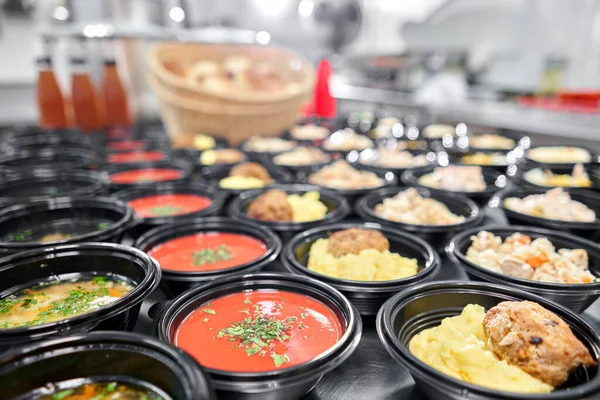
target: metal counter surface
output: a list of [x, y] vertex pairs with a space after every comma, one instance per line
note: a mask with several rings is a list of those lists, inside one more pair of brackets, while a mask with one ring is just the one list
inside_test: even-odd
[[343, 83], [333, 85], [333, 94], [337, 99], [388, 105], [423, 112], [430, 115], [433, 120], [440, 119], [463, 121], [468, 123], [498, 128], [518, 130], [530, 133], [538, 133], [565, 138], [573, 138], [597, 141], [600, 137], [600, 115], [596, 114], [557, 112], [534, 108], [528, 108], [509, 102], [467, 100], [463, 102], [457, 103], [426, 104], [414, 102], [412, 94], [390, 90], [355, 86]]
[[[305, 396], [302, 400], [389, 400], [393, 399], [422, 400], [427, 399], [415, 386], [414, 382], [407, 369], [397, 363], [387, 352], [380, 341], [375, 328], [375, 317], [363, 318], [363, 331], [360, 343], [356, 350], [348, 360], [335, 370], [325, 375], [312, 392]], [[137, 333], [154, 334], [152, 322], [147, 316], [147, 309], [157, 301], [165, 298], [161, 293], [156, 293], [143, 304], [139, 322], [136, 328]], [[435, 280], [468, 280], [467, 275], [461, 269], [450, 262], [444, 254], [442, 268], [440, 273]], [[600, 333], [600, 299], [585, 310], [583, 317]], [[482, 226], [496, 224], [508, 224], [501, 210], [486, 208], [486, 217]], [[265, 269], [269, 271], [284, 271], [277, 261]]]

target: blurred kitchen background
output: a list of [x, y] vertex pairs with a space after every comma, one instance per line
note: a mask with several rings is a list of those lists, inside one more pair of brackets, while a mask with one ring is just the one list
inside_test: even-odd
[[68, 87], [70, 78], [69, 60], [75, 46], [83, 45], [91, 61], [92, 75], [98, 79], [106, 44], [110, 44], [135, 113], [138, 117], [158, 119], [157, 105], [145, 81], [145, 51], [152, 42], [165, 38], [199, 42], [230, 42], [285, 46], [299, 52], [316, 65], [321, 58], [330, 58], [335, 72], [331, 85], [341, 111], [386, 109], [417, 115], [423, 120], [444, 119], [589, 140], [596, 140], [600, 119], [600, 0], [218, 0], [0, 0], [0, 124], [36, 122], [37, 118], [35, 103], [36, 57], [43, 42], [52, 53], [53, 68], [62, 87]]

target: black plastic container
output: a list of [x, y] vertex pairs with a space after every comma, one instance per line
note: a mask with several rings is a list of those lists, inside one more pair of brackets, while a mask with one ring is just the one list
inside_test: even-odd
[[[526, 179], [524, 175], [527, 171], [537, 168], [541, 169], [542, 171], [549, 170], [555, 174], [567, 174], [571, 175], [573, 171], [573, 166], [553, 167], [554, 166], [549, 167], [541, 165], [529, 165], [522, 164], [518, 165], [512, 165], [507, 170], [507, 176], [517, 185], [528, 188], [543, 188], [550, 189], [557, 186], [544, 186], [533, 183]], [[592, 184], [590, 187], [573, 187], [576, 189], [585, 189], [597, 191], [600, 191], [600, 172], [597, 167], [585, 166], [586, 171]]]
[[140, 237], [133, 246], [146, 252], [163, 243], [177, 238], [207, 232], [228, 232], [247, 235], [265, 243], [267, 250], [262, 256], [250, 262], [234, 267], [218, 270], [192, 272], [163, 269], [161, 288], [169, 297], [174, 297], [189, 289], [206, 283], [213, 280], [220, 279], [233, 275], [244, 274], [258, 271], [275, 260], [281, 252], [282, 244], [278, 236], [267, 228], [255, 223], [245, 222], [227, 218], [209, 217], [201, 220], [188, 222], [180, 222], [152, 229]]
[[239, 275], [215, 281], [201, 287], [195, 288], [183, 294], [168, 305], [157, 321], [157, 330], [159, 339], [169, 342], [173, 341], [175, 332], [179, 324], [192, 312], [203, 304], [218, 297], [247, 290], [274, 289], [295, 292], [316, 299], [332, 309], [340, 320], [344, 333], [338, 342], [327, 351], [311, 361], [292, 367], [266, 372], [252, 373], [230, 372], [206, 368], [220, 399], [259, 400], [297, 400], [314, 388], [324, 374], [341, 365], [352, 353], [359, 343], [362, 331], [362, 320], [352, 305], [341, 293], [329, 286], [310, 278], [281, 274], [252, 274], [250, 275]]
[[[194, 181], [214, 187], [226, 195], [227, 200], [231, 200], [232, 197], [236, 196], [250, 189], [227, 189], [219, 187], [219, 182], [223, 179], [228, 177], [231, 170], [236, 164], [233, 165], [204, 167], [195, 173]], [[261, 164], [266, 169], [273, 180], [271, 185], [278, 184], [292, 183], [293, 179], [292, 175], [288, 172], [281, 168], [276, 167], [267, 162]]]
[[7, 136], [3, 142], [3, 146], [16, 148], [20, 147], [35, 146], [46, 146], [51, 147], [67, 145], [68, 146], [74, 145], [79, 146], [84, 145], [91, 146], [95, 143], [91, 136], [82, 134], [82, 133], [76, 130], [39, 130], [39, 128], [29, 132], [17, 133]]
[[79, 149], [82, 151], [94, 152], [94, 142], [87, 137], [84, 137], [80, 139], [76, 139], [68, 136], [64, 137], [57, 135], [53, 135], [49, 134], [47, 137], [42, 135], [34, 136], [28, 136], [25, 138], [3, 143], [0, 147], [1, 151], [6, 154], [13, 154], [20, 151], [32, 151], [32, 152], [50, 149], [62, 150], [66, 148], [71, 149]]
[[[332, 286], [344, 294], [354, 305], [361, 315], [375, 315], [382, 304], [392, 295], [417, 283], [431, 280], [439, 273], [441, 265], [440, 257], [429, 244], [415, 236], [373, 223], [343, 223], [314, 228], [299, 234], [289, 241], [283, 250], [282, 259], [283, 264], [288, 271], [292, 273], [311, 277]], [[398, 253], [404, 257], [414, 258], [418, 261], [419, 269], [416, 275], [401, 279], [386, 281], [364, 281], [348, 280], [331, 277], [309, 270], [307, 266], [311, 246], [317, 239], [326, 238], [334, 232], [352, 228], [358, 228], [379, 230], [389, 240], [391, 253]]]
[[94, 153], [80, 149], [72, 149], [51, 148], [40, 150], [27, 150], [19, 151], [13, 154], [0, 157], [0, 174], [7, 176], [13, 176], [23, 174], [51, 171], [69, 171], [79, 169], [91, 169], [94, 167], [95, 159]]
[[[463, 153], [450, 155], [450, 159], [451, 163], [455, 164], [471, 166], [479, 166], [483, 168], [492, 168], [500, 172], [504, 173], [510, 165], [514, 164], [519, 161], [514, 152], [505, 150], [486, 151], [480, 150], [473, 150]], [[503, 156], [503, 160], [501, 163], [489, 164], [466, 163], [463, 159], [463, 157], [470, 156], [480, 153], [488, 155], [494, 155], [498, 154]]]
[[510, 197], [522, 198], [532, 195], [545, 194], [549, 189], [543, 189], [514, 187], [498, 192], [490, 202], [490, 205], [501, 209], [511, 224], [546, 228], [573, 234], [590, 240], [596, 242], [600, 241], [600, 199], [600, 195], [594, 192], [578, 189], [566, 188], [562, 189], [569, 193], [570, 198], [585, 205], [595, 212], [597, 217], [595, 221], [591, 222], [580, 222], [556, 220], [528, 215], [513, 210], [505, 206], [504, 201]]
[[81, 383], [104, 381], [115, 381], [137, 383], [163, 393], [173, 400], [209, 400], [215, 398], [205, 373], [195, 360], [179, 349], [144, 335], [121, 332], [94, 332], [58, 339], [50, 340], [20, 348], [3, 355], [0, 361], [0, 379], [3, 383], [3, 397], [10, 399], [18, 398], [23, 400], [48, 384], [81, 379]]
[[[89, 242], [119, 242], [125, 233], [139, 223], [132, 210], [125, 202], [105, 197], [84, 199], [76, 199], [64, 198], [27, 204], [21, 204], [8, 207], [0, 211], [0, 254], [9, 254], [61, 244]], [[39, 242], [44, 236], [58, 233], [72, 236], [64, 239]]]
[[174, 216], [156, 217], [137, 217], [142, 221], [128, 233], [136, 237], [149, 230], [158, 226], [175, 223], [181, 221], [187, 221], [215, 215], [220, 211], [224, 204], [225, 196], [214, 188], [195, 183], [160, 183], [158, 184], [134, 187], [115, 192], [112, 197], [120, 200], [126, 202], [150, 196], [176, 194], [184, 194], [195, 195], [205, 197], [211, 200], [211, 204], [199, 211]]
[[131, 140], [125, 139], [127, 140], [110, 140], [105, 142], [102, 151], [106, 153], [111, 153], [132, 152], [139, 151], [162, 150], [168, 150], [170, 146], [166, 141], [133, 139]]
[[156, 262], [141, 251], [127, 246], [102, 243], [84, 243], [86, 244], [64, 245], [20, 253], [0, 260], [0, 295], [4, 297], [41, 282], [109, 274], [129, 282], [135, 286], [133, 290], [121, 298], [97, 310], [56, 322], [20, 328], [0, 329], [0, 350], [48, 338], [66, 336], [96, 330], [132, 330], [137, 320], [141, 303], [157, 287], [160, 280], [161, 272]]
[[5, 207], [10, 205], [55, 199], [63, 197], [80, 198], [100, 196], [106, 193], [108, 184], [106, 177], [96, 172], [83, 170], [79, 171], [55, 171], [40, 172], [36, 174], [29, 174], [5, 180], [0, 184], [0, 207]]
[[[385, 172], [374, 172], [383, 182], [381, 186], [375, 187], [359, 189], [339, 189], [322, 186], [324, 188], [332, 191], [344, 197], [348, 202], [350, 206], [354, 208], [355, 202], [363, 196], [375, 190], [382, 188], [388, 187], [395, 186], [398, 181], [396, 176], [391, 172], [387, 171]], [[310, 175], [303, 183], [310, 183]], [[355, 168], [358, 170], [363, 170], [363, 168]]]
[[298, 182], [305, 181], [310, 174], [331, 163], [331, 157], [327, 155], [329, 157], [328, 161], [317, 163], [301, 165], [281, 164], [275, 162], [275, 156], [269, 160], [269, 165], [271, 165], [275, 168], [278, 168], [284, 171], [287, 171], [290, 176], [291, 174], [293, 182]]
[[431, 166], [429, 167], [417, 168], [408, 170], [403, 173], [401, 177], [403, 183], [410, 186], [420, 187], [428, 190], [432, 193], [439, 193], [451, 195], [462, 195], [471, 199], [481, 206], [485, 206], [494, 193], [508, 186], [508, 182], [506, 176], [491, 168], [482, 168], [482, 174], [486, 185], [486, 189], [482, 191], [476, 192], [452, 191], [432, 188], [422, 185], [418, 182], [420, 177], [433, 172], [436, 167]]
[[263, 162], [268, 162], [275, 156], [284, 152], [290, 151], [294, 149], [298, 146], [297, 142], [293, 140], [289, 140], [289, 142], [293, 143], [293, 146], [287, 149], [280, 151], [267, 151], [265, 152], [249, 150], [246, 147], [246, 141], [242, 143], [239, 147], [240, 150], [243, 151], [247, 158], [251, 161], [265, 163]]
[[[388, 172], [391, 172], [398, 177], [400, 177], [404, 171], [415, 168], [419, 168], [420, 167], [397, 168], [380, 166], [380, 165], [374, 163], [378, 157], [376, 149], [368, 149], [358, 153], [354, 152], [349, 154], [346, 159], [356, 167], [374, 172], [380, 174]], [[428, 162], [427, 166], [434, 164], [436, 159], [436, 153], [425, 150], [420, 151], [418, 150], [397, 150], [397, 152], [406, 151], [414, 156], [421, 155], [426, 155]]]
[[396, 295], [386, 302], [379, 312], [377, 318], [377, 329], [380, 339], [392, 357], [409, 371], [421, 392], [430, 400], [462, 400], [466, 399], [479, 400], [547, 400], [596, 399], [600, 397], [600, 375], [597, 367], [589, 368], [581, 367], [571, 375], [571, 379], [555, 392], [544, 394], [533, 394], [515, 393], [495, 390], [471, 384], [451, 377], [429, 366], [410, 353], [407, 347], [414, 336], [426, 329], [438, 326], [444, 318], [458, 315], [467, 304], [479, 304], [487, 310], [504, 301], [515, 301], [526, 300], [535, 302], [554, 313], [568, 324], [573, 332], [586, 346], [597, 361], [600, 357], [600, 340], [592, 327], [576, 314], [556, 304], [538, 296], [529, 293], [504, 286], [485, 283], [448, 281], [417, 285]]
[[[163, 162], [167, 162], [172, 159], [170, 150], [158, 147], [160, 148], [157, 148], [138, 151], [127, 151], [103, 153], [101, 156], [102, 163], [108, 165], [136, 165]], [[124, 158], [129, 156], [134, 157], [130, 159]], [[153, 158], [155, 157], [161, 157], [159, 158]]]
[[[106, 173], [110, 182], [110, 189], [114, 192], [121, 189], [136, 186], [142, 186], [160, 183], [172, 183], [185, 182], [189, 180], [192, 171], [192, 167], [188, 162], [177, 160], [169, 161], [150, 163], [130, 164], [123, 164], [107, 165], [102, 168]], [[110, 176], [123, 172], [138, 170], [145, 170], [148, 169], [167, 169], [180, 171], [180, 176], [160, 181], [141, 181], [129, 183], [119, 183], [112, 180]]]
[[423, 225], [409, 224], [390, 220], [377, 216], [374, 211], [375, 206], [382, 203], [384, 199], [393, 197], [403, 191], [409, 189], [406, 187], [395, 187], [393, 188], [386, 188], [377, 190], [363, 197], [357, 202], [356, 211], [360, 218], [366, 221], [373, 222], [395, 229], [409, 232], [419, 237], [431, 245], [439, 252], [443, 252], [448, 242], [452, 236], [458, 232], [470, 227], [480, 225], [483, 221], [484, 217], [484, 213], [476, 203], [464, 196], [438, 193], [433, 193], [423, 188], [415, 188], [422, 197], [432, 198], [445, 204], [451, 212], [457, 215], [465, 217], [464, 221], [460, 223], [449, 225]]
[[452, 262], [465, 270], [470, 278], [504, 285], [509, 287], [531, 292], [555, 302], [576, 312], [581, 313], [600, 296], [600, 281], [586, 284], [563, 284], [542, 282], [517, 278], [497, 273], [479, 266], [467, 259], [466, 253], [471, 244], [470, 237], [482, 230], [490, 232], [504, 239], [514, 233], [518, 232], [529, 236], [533, 239], [540, 238], [547, 238], [557, 250], [562, 248], [573, 249], [582, 249], [588, 252], [590, 273], [600, 278], [600, 245], [595, 243], [560, 231], [554, 231], [523, 226], [487, 226], [485, 227], [469, 229], [453, 237], [447, 249], [447, 255]]
[[573, 147], [583, 149], [589, 152], [591, 157], [591, 161], [583, 163], [579, 163], [587, 167], [589, 167], [600, 162], [600, 158], [596, 151], [584, 146], [574, 145], [564, 144], [566, 145], [554, 146], [549, 145], [541, 146], [534, 146], [526, 150], [525, 151], [523, 159], [526, 161], [529, 166], [541, 168], [557, 168], [572, 169], [578, 162], [560, 163], [553, 163], [543, 162], [537, 161], [529, 157], [529, 151], [533, 150], [537, 148], [558, 147]]
[[[340, 222], [349, 214], [350, 208], [346, 200], [341, 196], [329, 190], [313, 185], [307, 185], [295, 184], [293, 185], [275, 185], [269, 188], [263, 189], [250, 190], [242, 193], [234, 199], [230, 206], [228, 211], [231, 218], [238, 220], [255, 222], [276, 232], [281, 238], [284, 243], [299, 233], [318, 226]], [[282, 190], [288, 194], [294, 194], [303, 195], [308, 192], [313, 191], [320, 193], [320, 201], [327, 206], [328, 210], [327, 214], [323, 219], [306, 222], [283, 222], [261, 221], [251, 218], [247, 214], [248, 207], [258, 196], [267, 191], [274, 189]]]

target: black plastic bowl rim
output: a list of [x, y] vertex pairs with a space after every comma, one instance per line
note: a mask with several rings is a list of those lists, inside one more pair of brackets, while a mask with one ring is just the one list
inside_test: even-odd
[[363, 169], [375, 172], [382, 173], [389, 171], [399, 176], [406, 170], [410, 169], [426, 167], [435, 164], [437, 157], [435, 152], [428, 150], [396, 150], [398, 153], [403, 152], [407, 152], [414, 156], [423, 155], [428, 157], [427, 164], [418, 166], [398, 167], [388, 167], [373, 163], [366, 163], [364, 159], [373, 154], [372, 158], [377, 156], [375, 155], [380, 148], [375, 148], [371, 149], [366, 149], [358, 153], [353, 151], [346, 156], [346, 160], [353, 165]]
[[259, 258], [237, 266], [223, 269], [207, 271], [185, 271], [162, 269], [164, 278], [172, 281], [187, 282], [195, 282], [201, 279], [213, 279], [235, 274], [257, 270], [274, 261], [280, 254], [282, 247], [282, 242], [276, 234], [267, 228], [255, 223], [247, 221], [241, 221], [229, 218], [219, 217], [210, 217], [188, 222], [184, 221], [157, 227], [145, 233], [135, 242], [134, 247], [146, 252], [160, 244], [174, 239], [206, 232], [225, 231], [251, 236], [264, 242], [268, 250]]
[[[490, 203], [500, 208], [509, 218], [523, 221], [529, 223], [559, 230], [569, 229], [586, 230], [600, 230], [600, 214], [595, 215], [597, 220], [590, 222], [565, 221], [534, 216], [519, 212], [508, 207], [504, 203], [505, 200], [512, 197], [520, 198], [521, 199], [530, 195], [537, 195], [546, 193], [553, 188], [542, 189], [544, 188], [527, 188], [513, 187], [501, 191], [496, 194]], [[600, 207], [600, 195], [595, 192], [584, 190], [577, 188], [563, 188], [564, 191], [568, 193], [572, 200], [578, 201], [593, 209], [592, 207]]]
[[[18, 150], [13, 154], [0, 157], [0, 171], [13, 174], [18, 173], [29, 173], [33, 171], [46, 171], [84, 169], [92, 169], [94, 162], [94, 155], [91, 151], [87, 151], [79, 148], [64, 148], [59, 147], [55, 148], [50, 148], [35, 150]], [[28, 159], [54, 159], [61, 160], [65, 165], [58, 166], [30, 165], [5, 165], [8, 163], [21, 161]]]
[[143, 351], [145, 355], [149, 356], [164, 364], [171, 370], [176, 370], [181, 384], [184, 389], [183, 398], [195, 400], [205, 400], [214, 398], [209, 382], [204, 372], [194, 359], [186, 353], [176, 347], [145, 335], [128, 332], [97, 331], [63, 338], [52, 339], [11, 350], [3, 355], [0, 360], [0, 376], [8, 371], [21, 368], [27, 365], [31, 365], [43, 360], [48, 360], [60, 355], [77, 353], [119, 349], [125, 351]]
[[535, 237], [545, 237], [554, 245], [553, 238], [569, 244], [571, 249], [580, 248], [587, 251], [591, 249], [600, 254], [600, 245], [591, 241], [573, 235], [565, 232], [560, 232], [526, 226], [494, 226], [476, 227], [463, 231], [452, 238], [446, 250], [449, 259], [456, 265], [485, 280], [491, 280], [495, 283], [504, 283], [525, 290], [533, 290], [537, 293], [550, 294], [565, 293], [574, 294], [579, 293], [583, 295], [592, 294], [600, 294], [600, 281], [584, 284], [549, 283], [512, 277], [486, 269], [470, 261], [460, 249], [465, 242], [472, 236], [482, 231], [490, 232], [497, 236], [508, 236], [516, 232]]
[[433, 192], [423, 187], [418, 187], [414, 188], [422, 197], [431, 198], [440, 202], [447, 206], [450, 204], [455, 204], [468, 210], [469, 211], [461, 215], [466, 218], [463, 222], [452, 224], [438, 225], [411, 224], [385, 219], [375, 214], [372, 205], [381, 204], [384, 199], [393, 197], [398, 194], [411, 188], [402, 186], [402, 187], [383, 188], [366, 195], [359, 200], [356, 205], [356, 209], [357, 213], [361, 218], [370, 220], [381, 224], [390, 226], [411, 232], [426, 233], [442, 233], [460, 230], [474, 225], [478, 225], [484, 220], [484, 213], [477, 204], [465, 196], [459, 195], [450, 195], [445, 193]]
[[[175, 320], [183, 314], [188, 315], [205, 302], [227, 294], [236, 293], [247, 290], [271, 288], [291, 291], [311, 297], [324, 303], [332, 309], [346, 329], [344, 333], [335, 345], [308, 362], [279, 370], [260, 372], [234, 372], [205, 368], [214, 382], [216, 389], [229, 391], [259, 393], [265, 391], [271, 391], [299, 381], [315, 379], [338, 366], [349, 357], [358, 345], [362, 332], [362, 320], [352, 304], [338, 291], [332, 287], [316, 280], [307, 277], [274, 273], [260, 273], [256, 274], [238, 275], [214, 281], [202, 286], [190, 289], [172, 301], [158, 319], [156, 325], [159, 339], [171, 343], [172, 333], [175, 328]], [[335, 309], [323, 300], [333, 305]]]
[[[192, 165], [186, 161], [178, 160], [172, 160], [168, 161], [163, 161], [144, 163], [120, 164], [116, 164], [104, 165], [102, 169], [106, 175], [112, 190], [116, 190], [134, 186], [144, 186], [159, 183], [185, 182], [189, 179], [192, 172]], [[110, 180], [111, 175], [122, 172], [137, 170], [143, 170], [145, 169], [172, 169], [181, 171], [181, 176], [170, 180], [157, 182], [145, 182], [123, 183], [117, 183]]]
[[425, 382], [435, 380], [435, 385], [447, 387], [451, 390], [462, 389], [462, 395], [466, 398], [520, 400], [526, 399], [533, 400], [570, 400], [584, 394], [583, 389], [589, 394], [597, 393], [600, 389], [600, 373], [590, 382], [572, 389], [542, 394], [530, 394], [502, 391], [490, 389], [453, 378], [427, 365], [411, 353], [406, 346], [401, 343], [393, 326], [393, 322], [397, 314], [414, 300], [428, 297], [428, 295], [446, 293], [492, 294], [502, 296], [505, 301], [519, 301], [526, 300], [535, 302], [556, 314], [564, 320], [577, 321], [578, 329], [596, 340], [592, 350], [598, 360], [600, 352], [600, 342], [593, 328], [577, 314], [560, 305], [528, 292], [500, 285], [488, 283], [457, 281], [440, 281], [420, 284], [399, 293], [388, 300], [381, 308], [377, 316], [376, 327], [379, 338], [390, 355], [419, 379]]
[[191, 194], [206, 197], [211, 200], [211, 204], [201, 210], [189, 213], [174, 216], [160, 217], [148, 217], [144, 218], [138, 217], [143, 224], [156, 225], [162, 225], [182, 220], [196, 219], [201, 217], [213, 215], [218, 212], [223, 207], [225, 200], [225, 196], [211, 187], [195, 183], [158, 183], [140, 186], [134, 186], [118, 191], [111, 196], [127, 203], [128, 202], [134, 200], [156, 195], [179, 194]]
[[[403, 232], [376, 223], [366, 222], [364, 223], [341, 223], [313, 228], [294, 236], [286, 245], [283, 250], [282, 257], [283, 264], [290, 272], [308, 276], [331, 285], [340, 291], [354, 291], [359, 290], [365, 293], [387, 293], [394, 290], [419, 281], [427, 277], [436, 275], [441, 267], [441, 260], [436, 251], [425, 241], [411, 234]], [[421, 270], [414, 275], [399, 279], [380, 281], [366, 281], [342, 279], [333, 277], [312, 271], [297, 261], [294, 253], [296, 248], [303, 244], [312, 242], [323, 233], [334, 232], [352, 228], [378, 230], [392, 242], [394, 238], [411, 242], [426, 253], [426, 261]]]
[[54, 246], [62, 244], [79, 243], [89, 241], [101, 242], [111, 237], [117, 236], [139, 224], [140, 220], [136, 218], [133, 210], [125, 203], [119, 200], [108, 197], [98, 197], [94, 198], [61, 198], [27, 204], [19, 204], [5, 208], [0, 211], [0, 225], [12, 220], [17, 219], [32, 213], [42, 212], [46, 211], [51, 212], [58, 209], [93, 208], [103, 208], [115, 211], [122, 215], [120, 219], [104, 229], [94, 231], [89, 233], [55, 241], [43, 243], [33, 242], [0, 242], [0, 249], [11, 252], [28, 250], [43, 247]]
[[61, 320], [44, 324], [18, 328], [0, 329], [0, 342], [7, 340], [18, 340], [22, 338], [26, 341], [28, 337], [40, 337], [57, 333], [84, 323], [99, 323], [136, 306], [149, 296], [158, 285], [161, 277], [161, 271], [156, 261], [141, 251], [132, 247], [118, 244], [89, 242], [81, 244], [64, 245], [33, 250], [19, 253], [0, 259], [0, 278], [5, 270], [16, 268], [23, 264], [38, 262], [42, 265], [44, 260], [55, 259], [62, 257], [74, 257], [98, 254], [104, 254], [126, 258], [137, 262], [138, 266], [144, 269], [145, 275], [142, 281], [137, 283], [135, 287], [123, 297], [105, 306], [93, 311]]
[[[252, 221], [260, 224], [278, 232], [293, 232], [302, 231], [322, 224], [339, 222], [347, 216], [350, 212], [350, 207], [346, 199], [334, 192], [315, 185], [292, 184], [288, 185], [275, 185], [265, 188], [249, 190], [242, 193], [234, 199], [229, 208], [229, 214], [231, 218], [238, 219], [244, 221]], [[320, 201], [330, 202], [336, 205], [336, 209], [332, 212], [328, 212], [324, 218], [317, 220], [302, 222], [283, 222], [263, 221], [251, 218], [247, 214], [246, 207], [260, 195], [270, 190], [281, 190], [289, 194], [297, 194], [302, 195], [308, 192], [318, 192], [320, 196]]]
[[[68, 197], [73, 198], [88, 197], [102, 195], [108, 186], [108, 182], [105, 176], [99, 173], [93, 171], [79, 170], [75, 171], [42, 171], [31, 174], [25, 174], [7, 179], [0, 183], [0, 193], [7, 193], [0, 196], [0, 207], [17, 204], [48, 200], [56, 198]], [[78, 189], [62, 192], [62, 193], [32, 196], [13, 196], [9, 195], [11, 187], [26, 185], [35, 185], [40, 182], [51, 182], [53, 181], [78, 181], [85, 185]]]
[[[422, 185], [418, 181], [420, 177], [433, 172], [435, 168], [446, 168], [439, 166], [426, 166], [428, 167], [415, 168], [407, 170], [402, 174], [401, 179], [404, 184], [417, 187], [421, 187], [431, 191], [432, 192], [440, 192], [454, 195], [458, 194], [473, 198], [490, 197], [495, 193], [508, 185], [508, 180], [505, 175], [497, 171], [491, 167], [481, 167], [483, 177], [486, 184], [486, 189], [482, 191], [453, 191], [444, 189], [434, 188]], [[455, 165], [463, 167], [467, 165]]]

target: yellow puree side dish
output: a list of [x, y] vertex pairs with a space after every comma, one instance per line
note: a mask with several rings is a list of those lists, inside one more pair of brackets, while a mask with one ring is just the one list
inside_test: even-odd
[[305, 222], [323, 219], [326, 215], [328, 210], [326, 206], [320, 200], [320, 196], [318, 192], [307, 192], [302, 196], [295, 194], [287, 195], [287, 201], [292, 209], [293, 219], [294, 222]]
[[336, 257], [328, 251], [328, 245], [329, 239], [318, 239], [311, 247], [307, 266], [311, 270], [325, 275], [342, 279], [365, 281], [381, 281], [405, 278], [416, 274], [418, 270], [417, 260], [403, 257], [395, 253], [391, 253], [388, 249], [382, 252], [378, 250], [371, 248], [361, 250], [358, 254], [347, 254], [340, 257]]
[[228, 189], [248, 189], [261, 188], [267, 185], [268, 182], [262, 180], [254, 177], [234, 176], [230, 176], [220, 180], [219, 185], [221, 188]]
[[533, 393], [547, 393], [553, 391], [553, 387], [531, 376], [519, 368], [497, 359], [487, 345], [487, 340], [483, 328], [483, 321], [486, 314], [484, 308], [478, 305], [470, 304], [465, 307], [460, 315], [443, 319], [440, 326], [424, 330], [415, 336], [409, 343], [409, 351], [422, 361], [439, 371], [454, 378], [477, 385], [493, 389], [510, 392]]

